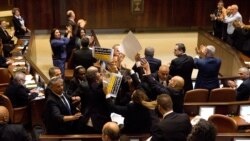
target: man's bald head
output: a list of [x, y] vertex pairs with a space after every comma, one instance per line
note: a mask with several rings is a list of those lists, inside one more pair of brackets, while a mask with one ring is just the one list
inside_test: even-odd
[[118, 141], [120, 137], [120, 131], [119, 127], [116, 123], [112, 122], [108, 122], [103, 126], [102, 133], [102, 140], [105, 141]]
[[243, 79], [244, 80], [249, 78], [250, 74], [249, 69], [245, 67], [241, 67], [238, 71], [239, 76], [240, 74], [241, 79]]
[[4, 124], [9, 122], [9, 112], [7, 108], [3, 106], [0, 106], [0, 124]]
[[158, 73], [159, 79], [163, 81], [167, 80], [167, 78], [169, 74], [169, 66], [165, 65], [161, 65], [159, 68]]
[[178, 90], [184, 89], [183, 88], [185, 82], [183, 78], [179, 76], [176, 76], [172, 77], [169, 81], [169, 86]]

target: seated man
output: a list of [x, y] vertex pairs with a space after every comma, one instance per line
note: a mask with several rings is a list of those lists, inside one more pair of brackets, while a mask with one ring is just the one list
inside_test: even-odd
[[63, 93], [64, 87], [63, 83], [63, 79], [59, 77], [54, 78], [49, 81], [50, 85], [51, 92], [48, 96], [45, 104], [44, 119], [46, 129], [48, 134], [67, 134], [78, 133], [82, 131], [84, 127], [84, 124], [81, 119], [82, 115], [81, 113], [77, 111], [76, 107], [74, 107], [73, 103], [76, 102], [80, 101], [80, 97], [71, 97]]
[[184, 114], [181, 114], [173, 112], [173, 104], [170, 96], [166, 94], [162, 94], [157, 97], [157, 101], [158, 107], [157, 107], [159, 111], [163, 116], [163, 118], [156, 126], [152, 128], [152, 136], [151, 141], [158, 141], [163, 140], [168, 141], [186, 141], [186, 139], [192, 128], [188, 115], [183, 113]]
[[22, 125], [14, 124], [8, 124], [9, 120], [9, 112], [7, 108], [3, 106], [0, 106], [0, 140], [3, 141], [12, 141], [16, 140], [21, 141], [31, 141], [31, 139], [28, 134], [25, 130], [23, 126]]
[[243, 82], [237, 89], [237, 84], [233, 81], [228, 81], [228, 85], [232, 88], [235, 88], [237, 93], [236, 99], [237, 101], [248, 100], [250, 96], [250, 73], [248, 69], [249, 68], [241, 67], [238, 72], [238, 73], [240, 76], [240, 77], [243, 81]]
[[102, 141], [119, 141], [120, 135], [120, 131], [119, 127], [116, 123], [112, 122], [108, 122], [103, 126], [102, 133]]
[[12, 81], [11, 81], [6, 89], [4, 94], [9, 98], [12, 103], [12, 104], [14, 108], [19, 107], [27, 106], [29, 101], [33, 99], [38, 96], [38, 91], [35, 89], [30, 90], [26, 88], [24, 84], [25, 84], [25, 74], [22, 72], [16, 72]]

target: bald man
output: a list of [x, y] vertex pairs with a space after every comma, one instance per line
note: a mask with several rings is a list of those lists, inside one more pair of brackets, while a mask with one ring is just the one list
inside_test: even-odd
[[118, 141], [120, 137], [120, 131], [119, 127], [116, 123], [112, 122], [106, 122], [108, 123], [104, 124], [102, 131], [102, 141]]
[[[247, 100], [249, 99], [250, 95], [250, 73], [249, 69], [245, 67], [241, 67], [238, 71], [239, 76], [243, 81], [243, 83], [236, 89], [237, 93], [236, 100], [240, 101]], [[233, 81], [228, 81], [228, 85], [232, 88], [236, 88], [237, 86], [235, 82]]]
[[166, 87], [166, 85], [167, 87], [170, 79], [171, 79], [171, 75], [169, 75], [169, 66], [165, 65], [162, 65], [160, 66], [158, 71], [154, 73], [152, 73], [152, 75], [155, 79], [156, 80], [161, 84]]
[[21, 141], [31, 141], [31, 139], [28, 135], [26, 131], [23, 127], [22, 125], [14, 124], [8, 124], [9, 120], [9, 113], [7, 108], [3, 106], [0, 106], [0, 141], [12, 141], [16, 140]]
[[[149, 66], [147, 64], [144, 68], [146, 73], [145, 77], [145, 81], [148, 83], [155, 95], [159, 95], [164, 93], [170, 95], [172, 99], [173, 103], [173, 108], [174, 112], [181, 113], [183, 112], [183, 107], [184, 97], [183, 88], [185, 83], [184, 79], [180, 76], [175, 76], [171, 78], [168, 82], [168, 84], [166, 87], [158, 82], [157, 81], [157, 80], [152, 77], [149, 73], [151, 71], [146, 71], [150, 69], [149, 68]], [[167, 66], [162, 66], [164, 67], [166, 67]], [[159, 70], [161, 69], [161, 66]]]

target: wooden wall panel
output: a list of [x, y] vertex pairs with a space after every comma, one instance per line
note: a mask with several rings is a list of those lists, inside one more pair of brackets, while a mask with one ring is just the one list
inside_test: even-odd
[[[25, 2], [22, 0], [13, 0], [14, 6], [19, 7], [23, 16], [26, 20], [29, 28], [36, 29], [49, 29], [53, 27], [63, 27], [66, 23], [66, 11], [70, 9], [75, 11], [77, 19], [82, 18], [86, 19], [88, 21], [87, 28], [132, 28], [130, 29], [141, 28], [162, 29], [183, 27], [188, 28], [203, 26], [207, 27], [211, 26], [209, 15], [216, 7], [217, 0], [144, 0], [144, 13], [140, 14], [132, 14], [130, 7], [130, 0], [26, 0]], [[225, 6], [236, 3], [240, 6], [240, 12], [243, 16], [244, 22], [248, 22], [250, 15], [248, 0], [225, 0]]]

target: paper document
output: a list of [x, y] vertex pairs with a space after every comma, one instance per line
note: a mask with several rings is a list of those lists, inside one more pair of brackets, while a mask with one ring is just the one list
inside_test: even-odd
[[134, 58], [135, 56], [142, 48], [138, 40], [133, 34], [130, 30], [129, 33], [127, 35], [123, 40], [119, 48], [120, 52], [124, 53], [127, 57], [133, 61], [134, 61]]
[[115, 122], [119, 125], [123, 125], [124, 123], [124, 117], [119, 114], [113, 113], [112, 112], [110, 116], [112, 121]]

